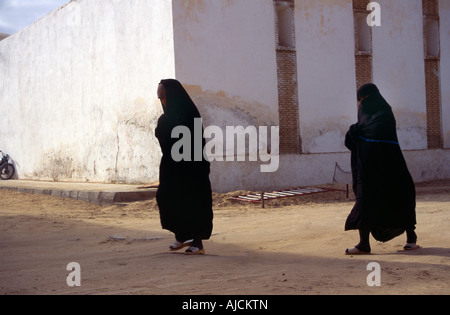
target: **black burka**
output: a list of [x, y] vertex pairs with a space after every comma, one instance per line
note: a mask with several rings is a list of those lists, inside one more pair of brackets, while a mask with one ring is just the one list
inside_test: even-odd
[[[160, 81], [166, 90], [166, 106], [163, 114], [159, 119], [155, 133], [161, 147], [162, 157], [160, 166], [159, 185], [156, 197], [159, 208], [162, 228], [172, 231], [178, 241], [182, 242], [192, 239], [209, 239], [211, 235], [213, 226], [212, 193], [209, 177], [210, 169], [210, 163], [202, 157], [202, 161], [194, 161], [194, 119], [201, 117], [198, 110], [186, 91], [178, 81], [171, 79]], [[171, 137], [172, 129], [178, 126], [185, 126], [190, 130], [192, 142], [191, 150], [192, 156], [191, 161], [182, 160], [178, 162], [173, 159], [171, 154], [172, 146], [181, 139]], [[202, 136], [202, 149], [206, 143]]]
[[396, 130], [396, 123], [391, 107], [380, 94], [378, 88], [371, 83], [362, 87], [358, 92], [358, 99], [366, 98], [361, 101], [358, 110], [358, 122], [352, 126], [346, 135], [345, 144], [351, 152], [351, 164], [353, 180], [353, 189], [356, 196], [356, 202], [345, 224], [345, 230], [361, 229], [371, 231], [375, 239], [385, 242], [401, 234], [406, 230], [414, 230], [416, 222], [415, 208], [416, 204], [415, 197], [415, 187], [399, 145]]

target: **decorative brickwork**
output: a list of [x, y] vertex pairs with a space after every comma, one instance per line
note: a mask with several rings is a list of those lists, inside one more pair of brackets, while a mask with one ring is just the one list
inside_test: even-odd
[[443, 146], [441, 124], [441, 106], [440, 97], [439, 62], [438, 60], [426, 59], [425, 62], [426, 89], [427, 111], [427, 130], [428, 148], [431, 149], [442, 148]]
[[428, 16], [434, 16], [438, 17], [439, 15], [439, 11], [438, 0], [423, 0], [422, 3], [423, 11], [423, 15]]
[[369, 83], [373, 81], [373, 74], [372, 55], [365, 54], [361, 54], [359, 55], [355, 55], [356, 75], [356, 80], [357, 88], [358, 88], [367, 83]]
[[356, 77], [356, 89], [365, 84], [373, 81], [373, 73], [372, 50], [372, 33], [371, 28], [367, 25], [366, 18], [369, 13], [367, 10], [367, 6], [370, 1], [368, 0], [353, 0], [354, 23], [355, 45], [355, 55]]
[[440, 75], [439, 76], [440, 69], [439, 36], [439, 8], [437, 0], [422, 0], [424, 20], [424, 45], [425, 67], [426, 100], [427, 120], [427, 131], [428, 149], [435, 149], [443, 147], [442, 124], [441, 118]]
[[298, 95], [297, 72], [297, 56], [295, 48], [295, 30], [294, 7], [294, 1], [290, 1], [274, 0], [275, 14], [276, 41], [277, 47], [276, 55], [277, 63], [278, 89], [279, 122], [280, 126], [279, 134], [280, 136], [280, 145], [279, 149], [281, 154], [296, 154], [301, 153], [301, 142], [299, 124], [299, 108]]
[[285, 154], [290, 154], [301, 153], [299, 126], [298, 88], [296, 79], [297, 75], [296, 56], [296, 52], [288, 50], [277, 50], [278, 89], [279, 116], [280, 122], [280, 153]]
[[370, 2], [369, 0], [353, 0], [353, 9], [354, 11], [358, 11], [367, 12], [367, 7]]

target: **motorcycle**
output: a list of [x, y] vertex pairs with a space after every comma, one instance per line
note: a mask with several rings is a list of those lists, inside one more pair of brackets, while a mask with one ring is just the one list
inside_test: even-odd
[[14, 174], [15, 172], [15, 168], [13, 164], [11, 163], [10, 162], [10, 158], [8, 154], [6, 154], [0, 150], [0, 153], [2, 157], [0, 161], [0, 178], [3, 180], [7, 180], [11, 178]]

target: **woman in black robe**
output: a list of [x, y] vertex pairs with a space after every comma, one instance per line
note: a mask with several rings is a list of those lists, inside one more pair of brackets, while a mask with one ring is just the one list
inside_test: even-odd
[[[187, 246], [186, 254], [205, 254], [202, 241], [210, 238], [213, 226], [212, 193], [209, 177], [210, 169], [210, 163], [204, 157], [202, 152], [201, 158], [194, 159], [194, 120], [201, 117], [198, 110], [186, 91], [178, 80], [170, 79], [160, 81], [157, 93], [163, 107], [164, 112], [159, 119], [155, 133], [161, 147], [162, 155], [160, 166], [159, 185], [156, 197], [159, 208], [162, 228], [169, 230], [175, 234], [176, 242], [170, 246], [170, 250], [178, 250]], [[190, 130], [192, 155], [190, 159], [185, 158], [180, 161], [172, 156], [172, 146], [181, 139], [172, 137], [172, 130], [178, 126], [185, 126]], [[202, 149], [205, 144], [202, 131]]]
[[415, 187], [399, 145], [396, 130], [396, 123], [391, 107], [382, 96], [376, 86], [370, 83], [362, 86], [358, 91], [358, 122], [350, 127], [346, 135], [345, 145], [351, 152], [351, 162], [353, 181], [353, 189], [356, 196], [356, 202], [345, 224], [345, 230], [359, 230], [360, 238], [360, 243], [354, 247], [346, 250], [346, 254], [359, 254], [370, 253], [369, 236], [370, 232], [377, 241], [385, 242], [407, 231], [407, 243], [403, 249], [416, 249], [417, 236], [414, 231], [416, 222], [415, 207]]

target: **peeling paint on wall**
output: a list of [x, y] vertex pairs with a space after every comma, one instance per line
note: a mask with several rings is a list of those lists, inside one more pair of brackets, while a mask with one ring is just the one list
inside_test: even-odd
[[[426, 132], [427, 126], [425, 113], [417, 113], [407, 109], [394, 109], [393, 110], [397, 125], [397, 132], [399, 140], [401, 146], [403, 150], [414, 149], [426, 149], [426, 143], [427, 139]], [[417, 145], [422, 143], [424, 147], [420, 147]]]
[[151, 179], [156, 180], [158, 176], [157, 172], [161, 154], [157, 140], [154, 133], [159, 115], [157, 113], [162, 111], [154, 111], [145, 110], [149, 108], [155, 109], [160, 107], [159, 101], [155, 101], [151, 106], [142, 97], [138, 97], [132, 104], [122, 107], [126, 109], [118, 116], [117, 129], [117, 151], [115, 162], [115, 182], [127, 182], [142, 183], [147, 182]]
[[241, 97], [228, 95], [225, 91], [204, 91], [201, 86], [197, 85], [183, 84], [185, 88], [203, 115], [204, 125], [213, 125], [221, 127], [230, 126], [236, 126], [241, 125], [245, 127], [250, 125], [257, 126], [278, 126], [278, 112], [274, 104], [269, 105], [258, 102], [246, 102]]
[[82, 167], [80, 163], [74, 160], [74, 156], [70, 153], [64, 148], [60, 147], [61, 148], [48, 152], [43, 155], [41, 160], [35, 169], [34, 175], [38, 178], [50, 178], [55, 181], [63, 179], [72, 178], [75, 173], [79, 173]]
[[303, 148], [306, 153], [318, 153], [322, 152], [326, 153], [331, 152], [345, 152], [349, 151], [345, 147], [344, 142], [346, 134], [350, 125], [354, 123], [348, 116], [343, 116], [341, 117], [331, 117], [325, 118], [320, 123], [314, 124], [305, 124], [303, 127]]

